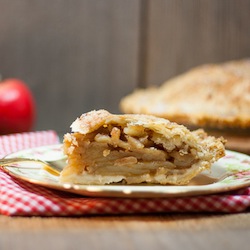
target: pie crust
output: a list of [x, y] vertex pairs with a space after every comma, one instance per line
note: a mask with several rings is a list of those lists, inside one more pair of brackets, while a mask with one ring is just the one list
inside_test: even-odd
[[182, 125], [179, 125], [168, 120], [154, 116], [134, 114], [118, 115], [112, 114], [105, 110], [99, 110], [86, 113], [75, 120], [71, 126], [72, 132], [65, 134], [63, 144], [64, 152], [68, 158], [68, 163], [61, 173], [60, 178], [60, 182], [64, 183], [85, 184], [83, 185], [93, 184], [97, 185], [114, 183], [135, 184], [143, 183], [162, 184], [171, 184], [178, 185], [187, 184], [192, 178], [205, 169], [209, 169], [211, 165], [225, 154], [224, 143], [224, 139], [209, 136], [202, 130], [197, 130], [192, 132]]
[[231, 61], [219, 64], [211, 64], [200, 66], [167, 81], [160, 86], [137, 90], [122, 99], [120, 103], [121, 111], [125, 113], [136, 113], [156, 115], [186, 125], [203, 126], [215, 128], [250, 128], [250, 59], [235, 61]]

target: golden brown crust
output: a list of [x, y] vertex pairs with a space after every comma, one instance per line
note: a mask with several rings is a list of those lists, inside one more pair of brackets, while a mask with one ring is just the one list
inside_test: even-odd
[[108, 184], [123, 181], [129, 184], [142, 183], [140, 182], [167, 184], [186, 184], [195, 176], [203, 170], [210, 168], [211, 164], [221, 158], [225, 154], [223, 138], [217, 138], [209, 136], [202, 130], [190, 131], [185, 127], [169, 121], [165, 119], [152, 116], [135, 114], [117, 115], [111, 114], [105, 110], [98, 110], [84, 114], [71, 125], [72, 133], [64, 135], [64, 151], [68, 158], [68, 164], [61, 174], [60, 181], [81, 184]]
[[208, 126], [217, 127], [239, 127], [246, 128], [250, 127], [250, 60], [241, 60], [239, 61], [232, 61], [220, 64], [216, 64], [204, 65], [193, 69], [179, 76], [173, 78], [167, 81], [158, 88], [151, 88], [138, 90], [122, 99], [120, 105], [122, 111], [126, 113], [137, 113], [150, 114], [188, 125]]

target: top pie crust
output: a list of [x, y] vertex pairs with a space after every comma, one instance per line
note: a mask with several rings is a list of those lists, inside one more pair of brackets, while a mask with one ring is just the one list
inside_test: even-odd
[[233, 127], [250, 128], [250, 60], [241, 60], [237, 61], [232, 61], [220, 64], [212, 64], [200, 66], [167, 81], [160, 86], [137, 90], [122, 99], [120, 104], [121, 110], [125, 113], [137, 113], [150, 114], [166, 118], [170, 120], [189, 125], [216, 127], [221, 128], [228, 127], [235, 128]]

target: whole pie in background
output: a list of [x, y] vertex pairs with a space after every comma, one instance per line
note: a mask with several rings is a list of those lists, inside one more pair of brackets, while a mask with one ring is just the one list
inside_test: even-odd
[[229, 141], [226, 143], [227, 148], [250, 153], [250, 59], [244, 59], [242, 60], [225, 62], [220, 64], [208, 64], [197, 67], [185, 73], [175, 77], [165, 82], [161, 86], [137, 90], [122, 99], [120, 103], [121, 111], [125, 113], [136, 113], [156, 115], [185, 125], [191, 129], [201, 127], [213, 135], [221, 135]]

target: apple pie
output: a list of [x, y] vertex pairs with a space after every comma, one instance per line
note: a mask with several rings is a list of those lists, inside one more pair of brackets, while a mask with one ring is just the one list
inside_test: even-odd
[[139, 89], [130, 94], [122, 99], [120, 103], [121, 111], [125, 113], [140, 113], [154, 115], [168, 119], [189, 126], [203, 126], [215, 128], [240, 128], [245, 130], [249, 135], [250, 121], [250, 59], [244, 59], [242, 60], [225, 62], [220, 64], [211, 64], [199, 66], [169, 80], [165, 82], [159, 87], [151, 87], [144, 89]]
[[197, 130], [192, 132], [182, 125], [177, 124], [165, 119], [149, 115], [132, 114], [118, 115], [112, 114], [105, 110], [97, 110], [83, 114], [72, 123], [71, 128], [72, 132], [64, 135], [63, 147], [64, 151], [68, 158], [67, 165], [60, 174], [60, 182], [65, 183], [82, 184], [86, 185], [91, 184], [97, 185], [118, 183], [131, 184], [147, 183], [156, 184], [169, 184], [180, 185], [187, 184], [192, 178], [205, 169], [209, 169], [210, 165], [225, 155], [224, 143], [224, 139], [209, 136], [202, 130]]

